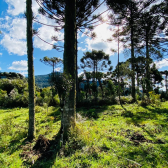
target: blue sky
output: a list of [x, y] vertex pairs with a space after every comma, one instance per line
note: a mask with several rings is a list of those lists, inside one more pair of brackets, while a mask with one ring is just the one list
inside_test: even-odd
[[[26, 5], [25, 0], [0, 0], [0, 30], [3, 32], [0, 36], [0, 72], [17, 72], [23, 74], [27, 77], [27, 59], [26, 36], [26, 19], [24, 18], [24, 14]], [[94, 32], [98, 35], [94, 40], [85, 35], [78, 31], [78, 64], [80, 64], [80, 59], [83, 55], [83, 52], [90, 51], [93, 49], [102, 50], [106, 53], [110, 55], [110, 59], [112, 62], [113, 67], [115, 67], [117, 62], [117, 54], [112, 54], [110, 50], [112, 49], [117, 49], [117, 43], [115, 40], [109, 43], [105, 42], [112, 35], [112, 31], [110, 30], [110, 26], [105, 23], [95, 28]], [[55, 50], [53, 50], [51, 45], [45, 43], [35, 36], [33, 39], [34, 47], [34, 63], [35, 75], [39, 75], [46, 74], [50, 73], [52, 71], [52, 67], [43, 64], [39, 60], [45, 56], [52, 57], [56, 57], [63, 58], [63, 52], [59, 52]], [[55, 32], [53, 28], [38, 24], [34, 22], [34, 26], [38, 31], [38, 35], [46, 41], [50, 43], [63, 46], [63, 42], [54, 43], [50, 38], [54, 35], [58, 36], [59, 39], [63, 39], [64, 35], [63, 31], [59, 32]], [[37, 3], [33, 0], [33, 10], [34, 14], [39, 21], [47, 24], [51, 24], [56, 25], [53, 20], [47, 18], [38, 14], [38, 9], [39, 7]], [[168, 69], [168, 61], [164, 60], [156, 62], [157, 66], [160, 70], [164, 70]], [[120, 61], [124, 61], [130, 57], [122, 54], [123, 50], [121, 46]], [[99, 13], [106, 9], [106, 7], [104, 4], [100, 9], [95, 12]], [[107, 13], [103, 14], [104, 19], [107, 19]], [[113, 31], [117, 28], [113, 27]], [[79, 74], [83, 71], [79, 70]], [[58, 67], [57, 71], [61, 70]], [[87, 30], [84, 31], [87, 32]]]

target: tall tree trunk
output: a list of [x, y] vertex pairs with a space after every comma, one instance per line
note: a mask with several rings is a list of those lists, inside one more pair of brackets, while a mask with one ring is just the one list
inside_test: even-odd
[[94, 70], [93, 74], [94, 72], [93, 76], [94, 74], [93, 78], [94, 76], [93, 82], [95, 82], [95, 78], [96, 72], [95, 73], [96, 69], [96, 66], [95, 59], [93, 60], [94, 62]]
[[28, 64], [28, 81], [29, 99], [29, 124], [28, 135], [28, 139], [31, 140], [35, 137], [35, 81], [34, 74], [33, 57], [33, 43], [32, 39], [33, 35], [32, 22], [33, 15], [32, 17], [32, 0], [27, 0], [26, 2], [26, 6], [27, 24], [27, 46]]
[[149, 98], [150, 84], [150, 76], [149, 67], [150, 69], [149, 64], [149, 46], [148, 35], [148, 31], [146, 26], [146, 87], [147, 95]]
[[136, 100], [135, 91], [135, 67], [134, 63], [135, 65], [134, 58], [134, 28], [133, 24], [134, 24], [132, 8], [131, 9], [131, 63], [132, 77], [131, 79], [132, 83], [132, 94], [133, 102], [137, 101]]
[[79, 86], [78, 81], [78, 64], [77, 66], [78, 62], [77, 64], [78, 50], [78, 46], [77, 33], [77, 27], [76, 30], [76, 102], [77, 104], [80, 96]]
[[168, 71], [166, 71], [166, 72], [165, 76], [166, 74], [165, 79], [166, 91], [167, 95], [168, 93], [168, 82], [167, 78], [168, 74]]
[[68, 133], [70, 129], [71, 126], [74, 127], [76, 122], [76, 0], [70, 0], [72, 1], [66, 0], [65, 3], [66, 3], [65, 10], [65, 18], [64, 37], [64, 72], [73, 79], [73, 85], [71, 90], [67, 97], [65, 99], [65, 103], [63, 111], [63, 120], [62, 118], [63, 126], [63, 141], [65, 142], [68, 138]]
[[[52, 102], [53, 104], [54, 94], [54, 83], [52, 83], [52, 89], [51, 87], [52, 91]], [[55, 75], [54, 70], [55, 64], [53, 62], [53, 81], [55, 81]]]
[[104, 98], [103, 89], [103, 87], [100, 79], [98, 77], [98, 81], [102, 92], [102, 98]]
[[118, 78], [117, 76], [118, 80], [118, 93], [120, 104], [123, 104], [121, 103], [120, 94], [120, 82], [119, 75], [120, 77], [119, 71], [120, 73], [119, 68], [119, 61], [120, 63], [119, 56], [119, 48], [120, 50], [119, 45], [119, 41], [120, 43], [119, 39], [120, 41], [119, 36], [119, 24], [118, 27]]
[[139, 92], [139, 75], [137, 71], [137, 88]]

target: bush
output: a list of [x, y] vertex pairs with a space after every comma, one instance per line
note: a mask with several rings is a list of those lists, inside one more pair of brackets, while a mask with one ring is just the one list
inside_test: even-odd
[[141, 102], [140, 103], [141, 106], [146, 106], [150, 104], [151, 103], [149, 98], [148, 98], [146, 94], [144, 94], [144, 95]]
[[28, 84], [26, 80], [18, 79], [11, 79], [13, 80], [7, 79], [0, 79], [0, 89], [7, 91], [7, 94], [9, 94], [14, 88], [17, 89], [19, 94], [21, 94], [26, 90], [28, 90]]
[[36, 91], [35, 96], [36, 94], [36, 100], [35, 98], [36, 104], [36, 105], [41, 106], [43, 105], [43, 98], [41, 97], [41, 93]]
[[146, 96], [148, 95], [144, 95], [144, 96], [140, 104], [143, 106], [146, 106], [152, 104], [150, 105], [156, 106], [154, 105], [159, 106], [160, 106], [161, 102], [160, 96], [162, 96], [160, 94], [156, 94], [154, 93], [156, 92], [152, 91], [150, 92], [149, 93], [149, 97]]
[[161, 100], [168, 100], [168, 93], [167, 93], [163, 91], [161, 93], [160, 99], [161, 97]]
[[107, 86], [106, 95], [114, 95], [115, 97], [116, 93], [116, 86], [114, 84], [112, 80], [108, 80]]
[[58, 94], [54, 96], [54, 102], [56, 105], [60, 105], [60, 100]]
[[8, 98], [7, 91], [1, 90], [0, 88], [0, 106], [5, 106], [6, 99]]
[[152, 92], [149, 92], [149, 95], [151, 104], [155, 105], [160, 106], [161, 102], [160, 97], [162, 95], [158, 94], [154, 94], [156, 93], [154, 91], [150, 91]]
[[[132, 96], [120, 96], [120, 100], [122, 104], [131, 104], [133, 99]], [[120, 101], [119, 103], [119, 97], [114, 98], [116, 99], [116, 103], [117, 101], [119, 105]]]

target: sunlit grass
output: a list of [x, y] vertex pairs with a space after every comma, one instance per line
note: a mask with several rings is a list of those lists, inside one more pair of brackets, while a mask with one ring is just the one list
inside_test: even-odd
[[[78, 117], [76, 129], [71, 135], [68, 143], [60, 149], [54, 157], [50, 157], [46, 159], [44, 157], [39, 160], [39, 156], [35, 152], [28, 154], [35, 144], [35, 140], [31, 143], [24, 143], [27, 135], [28, 121], [28, 109], [24, 108], [6, 109], [0, 111], [0, 167], [42, 167], [46, 168], [53, 167], [67, 168], [89, 167], [93, 168], [130, 167], [130, 168], [135, 167], [153, 168], [168, 167], [168, 102], [163, 102], [160, 107], [154, 107], [150, 106], [142, 107], [136, 104], [124, 105], [127, 111], [124, 111], [120, 105], [98, 107], [94, 107], [89, 109], [82, 108], [78, 109]], [[40, 134], [43, 135], [51, 141], [58, 132], [60, 128], [60, 113], [58, 109], [50, 106], [48, 110], [42, 107], [36, 107], [36, 140]], [[24, 151], [28, 155], [23, 155]], [[57, 150], [55, 146], [53, 150]]]

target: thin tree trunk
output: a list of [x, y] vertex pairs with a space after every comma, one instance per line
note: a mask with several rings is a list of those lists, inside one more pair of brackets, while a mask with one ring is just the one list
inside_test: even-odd
[[132, 7], [131, 9], [131, 62], [132, 76], [131, 80], [132, 82], [132, 94], [133, 102], [137, 101], [136, 100], [135, 91], [135, 72], [134, 57], [134, 35], [133, 20], [133, 16]]
[[99, 84], [102, 92], [102, 98], [104, 98], [103, 89], [103, 87], [100, 79], [98, 79]]
[[28, 135], [28, 139], [31, 140], [35, 137], [35, 81], [34, 74], [33, 57], [33, 43], [32, 39], [33, 35], [32, 24], [32, 17], [33, 19], [32, 12], [32, 0], [27, 0], [26, 2], [26, 6], [27, 24], [27, 46], [28, 64], [28, 81], [29, 99], [29, 124]]
[[168, 95], [168, 86], [167, 75], [168, 75], [166, 71], [166, 82], [165, 80], [166, 88], [166, 92]]
[[78, 52], [78, 47], [77, 49], [78, 45], [77, 42], [78, 44], [77, 37], [77, 28], [76, 30], [76, 103], [78, 103], [79, 98], [80, 94], [78, 80], [78, 68], [77, 63], [78, 65], [77, 60], [77, 58], [78, 54], [77, 56]]
[[137, 71], [137, 88], [139, 92], [139, 75]]
[[118, 26], [118, 93], [120, 104], [122, 104], [120, 98], [120, 84], [119, 75], [120, 77], [119, 72], [120, 72], [119, 69], [119, 61], [120, 63], [119, 56], [119, 39], [120, 41], [119, 36], [119, 24]]
[[73, 85], [71, 90], [67, 97], [65, 99], [65, 103], [63, 111], [63, 120], [62, 118], [63, 126], [63, 141], [65, 142], [68, 138], [68, 133], [70, 129], [71, 126], [74, 127], [76, 122], [76, 0], [70, 0], [72, 1], [66, 0], [65, 3], [66, 3], [65, 10], [65, 18], [64, 37], [64, 41], [65, 39], [64, 46], [64, 72], [73, 79]]
[[93, 77], [92, 75], [93, 79], [93, 84], [95, 82], [96, 74], [96, 66], [95, 59], [94, 57], [93, 64]]
[[149, 47], [148, 36], [148, 32], [146, 27], [146, 87], [147, 95], [149, 98], [150, 84], [150, 80], [149, 65]]

